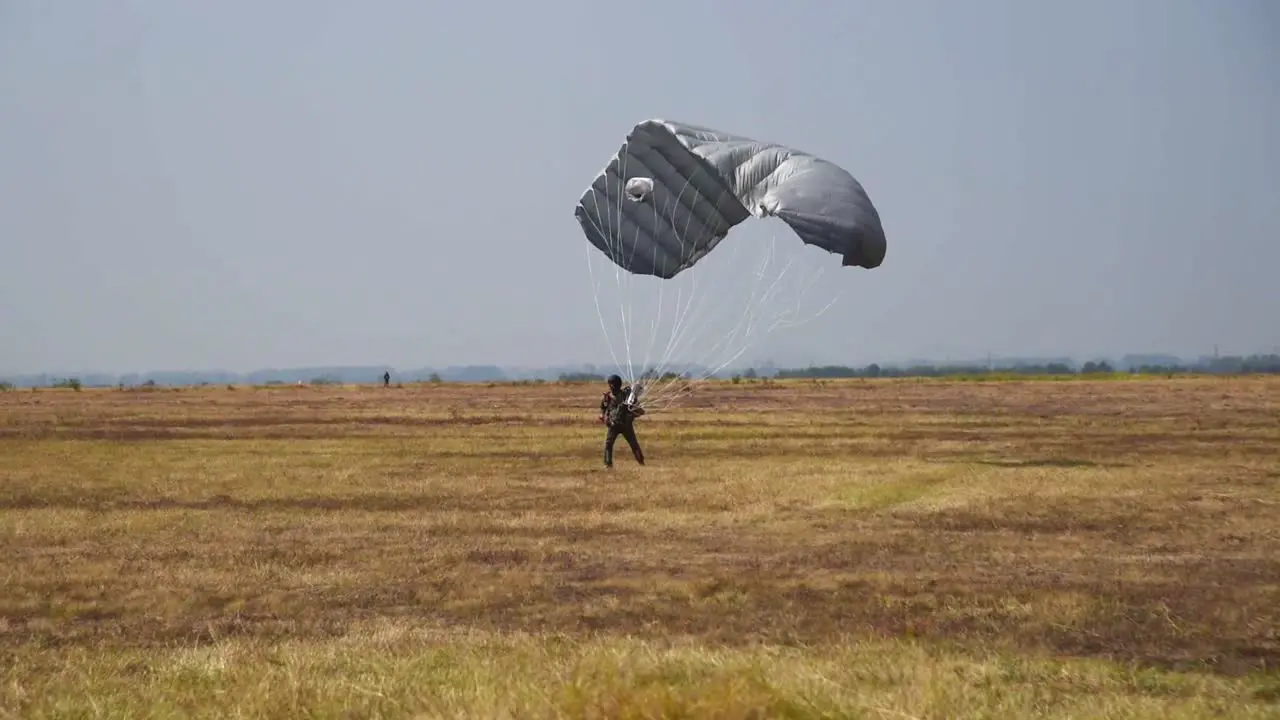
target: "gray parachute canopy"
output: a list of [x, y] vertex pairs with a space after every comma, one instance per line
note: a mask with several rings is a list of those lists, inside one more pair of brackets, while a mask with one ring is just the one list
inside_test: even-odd
[[671, 278], [703, 258], [737, 225], [751, 216], [783, 219], [803, 242], [842, 256], [842, 266], [879, 267], [886, 253], [886, 240], [879, 214], [861, 185], [851, 174], [831, 162], [792, 148], [673, 121], [649, 120], [636, 124], [619, 151], [580, 198], [575, 214], [588, 240], [619, 266], [632, 273]]

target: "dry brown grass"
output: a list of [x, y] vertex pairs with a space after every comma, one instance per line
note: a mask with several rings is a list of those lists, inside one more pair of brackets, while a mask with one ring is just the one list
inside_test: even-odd
[[201, 714], [531, 716], [548, 715], [903, 716], [1278, 716], [1280, 703], [1280, 380], [1262, 378], [1043, 382], [848, 381], [705, 386], [681, 408], [639, 422], [650, 465], [638, 469], [620, 440], [615, 471], [602, 472], [595, 386], [561, 385], [0, 392], [0, 551], [6, 557], [0, 615], [0, 710], [21, 716]]

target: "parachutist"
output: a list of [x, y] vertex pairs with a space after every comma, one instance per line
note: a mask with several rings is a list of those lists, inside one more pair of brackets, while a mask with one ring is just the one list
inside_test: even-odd
[[635, 402], [639, 395], [639, 388], [623, 387], [621, 377], [615, 374], [608, 378], [608, 389], [601, 399], [599, 420], [608, 427], [604, 451], [604, 463], [606, 468], [611, 468], [613, 464], [613, 449], [617, 438], [620, 434], [628, 443], [638, 464], [644, 465], [644, 455], [634, 430], [634, 419], [644, 414], [644, 409]]

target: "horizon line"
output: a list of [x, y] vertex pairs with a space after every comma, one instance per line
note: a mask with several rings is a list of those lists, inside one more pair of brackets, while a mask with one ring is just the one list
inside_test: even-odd
[[[12, 371], [0, 372], [0, 379], [50, 376], [71, 377], [79, 375], [116, 376], [167, 374], [216, 374], [240, 376], [264, 373], [337, 370], [362, 370], [398, 373], [434, 372], [443, 370], [494, 369], [501, 371], [536, 372], [556, 370], [584, 371], [589, 366], [596, 369], [613, 367], [616, 363], [587, 361], [583, 360], [529, 365], [511, 363], [483, 362], [414, 365], [401, 367], [388, 363], [345, 363], [278, 365], [264, 365], [245, 370], [236, 370], [213, 366], [199, 367], [154, 367], [144, 370], [98, 370], [92, 369], [62, 370]], [[897, 367], [905, 364], [945, 366], [958, 365], [987, 365], [1000, 361], [1066, 361], [1075, 363], [1084, 357], [1085, 361], [1116, 360], [1134, 356], [1160, 356], [1184, 362], [1194, 362], [1212, 358], [1264, 356], [1280, 354], [1280, 350], [1220, 353], [1200, 353], [1193, 357], [1174, 352], [1154, 351], [1127, 351], [1119, 353], [988, 354], [959, 357], [955, 359], [922, 356], [870, 361], [810, 360], [796, 363], [769, 361], [735, 363], [715, 369], [712, 374], [752, 368], [797, 369], [816, 367], [839, 367], [864, 368], [872, 364], [884, 367]], [[697, 368], [709, 371], [713, 366], [706, 363], [671, 361], [661, 364], [663, 368]]]

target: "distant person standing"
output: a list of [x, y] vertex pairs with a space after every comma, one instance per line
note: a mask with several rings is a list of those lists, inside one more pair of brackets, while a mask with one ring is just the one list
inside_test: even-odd
[[390, 377], [391, 377], [389, 371], [385, 371], [383, 375], [384, 387], [389, 387]]

